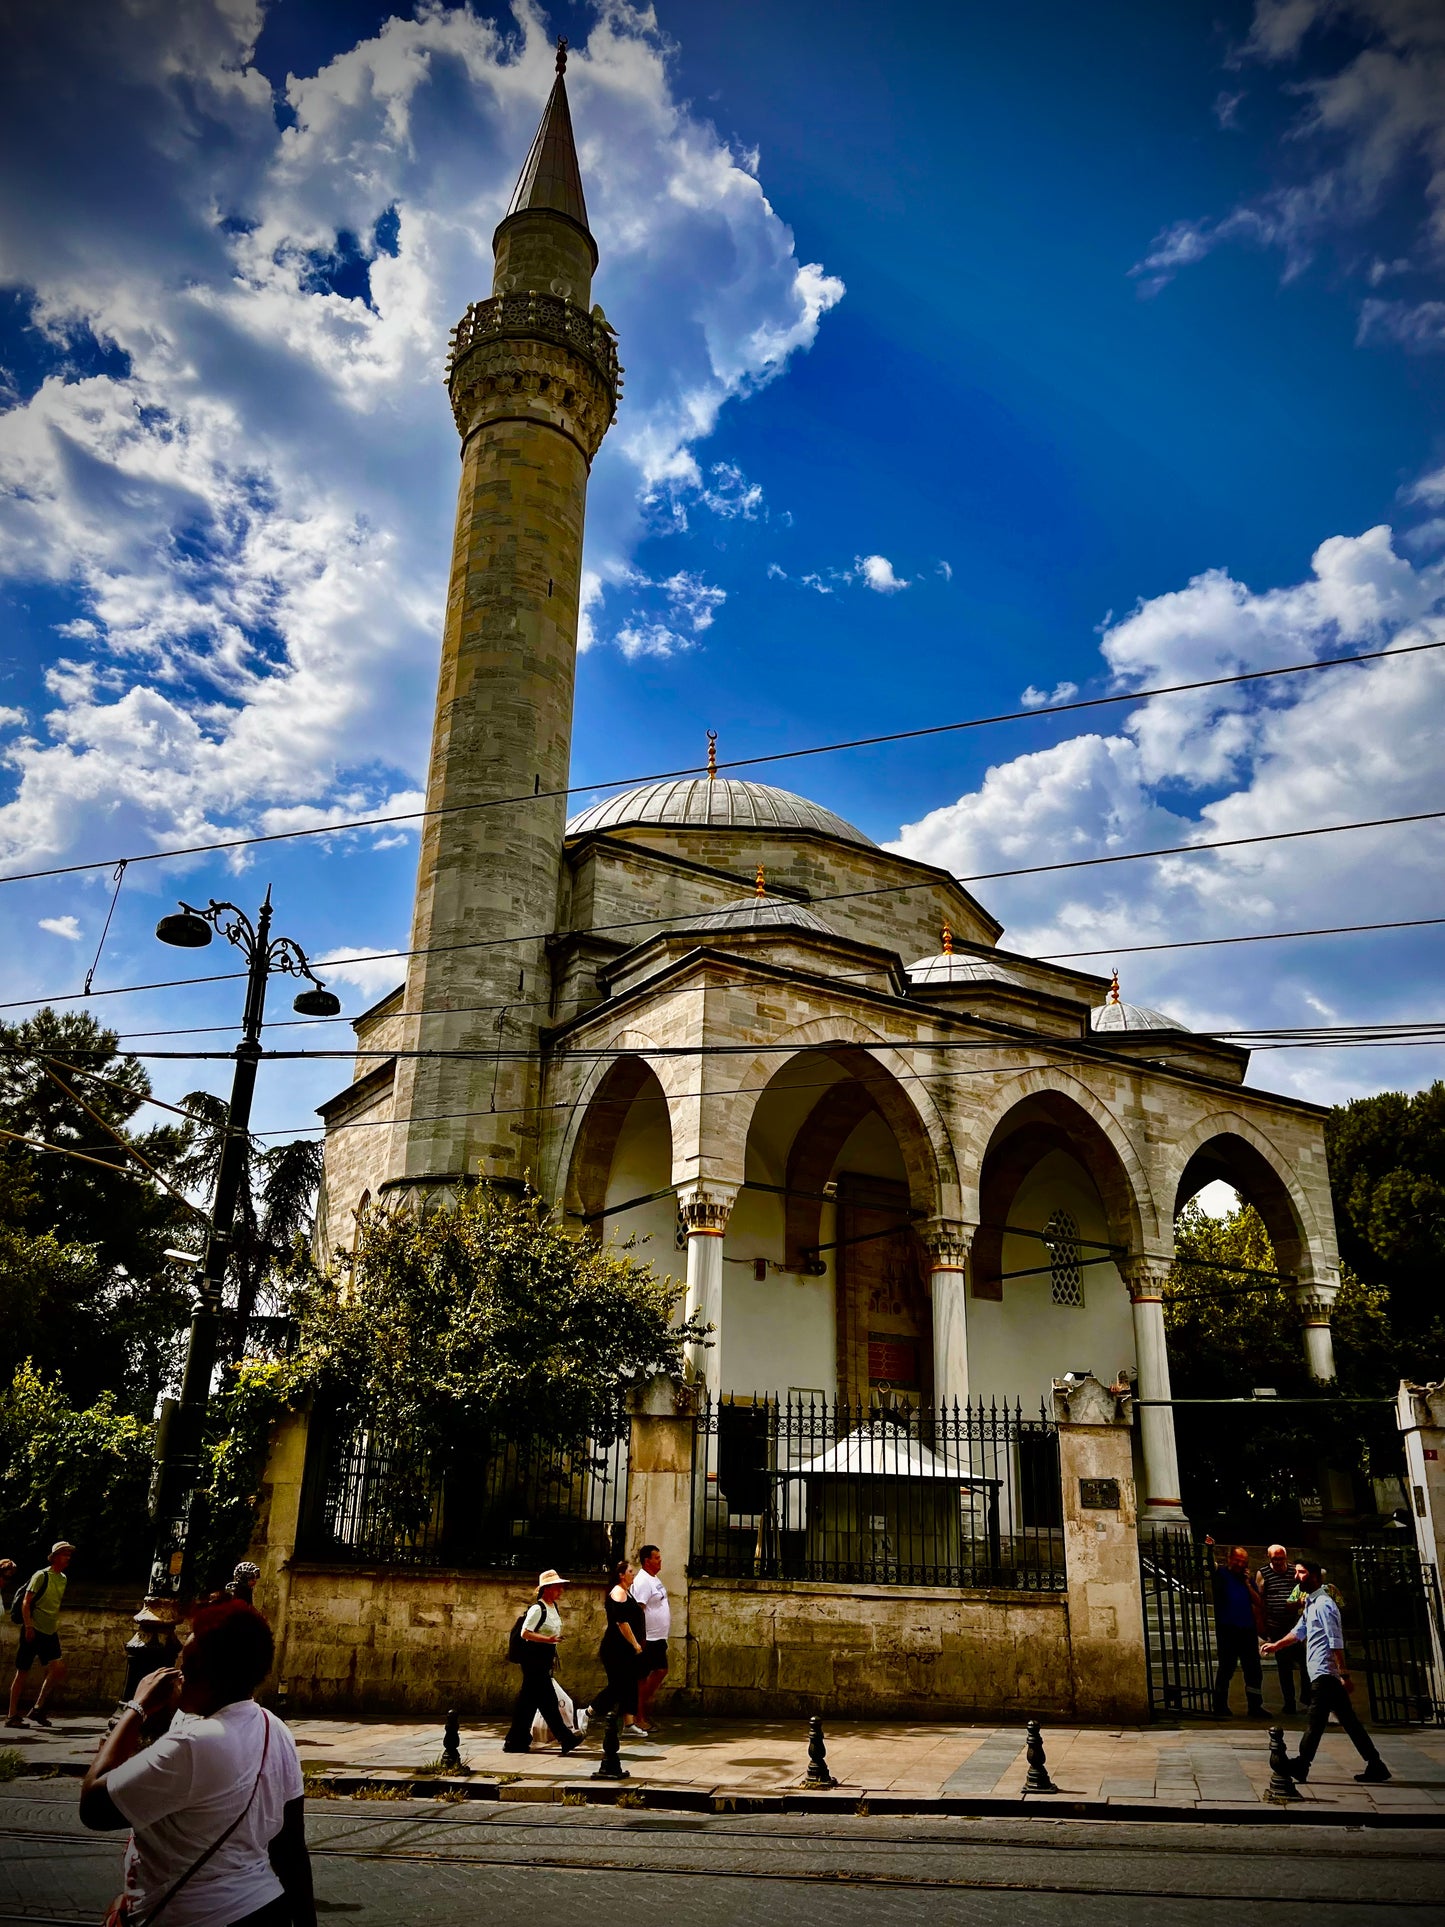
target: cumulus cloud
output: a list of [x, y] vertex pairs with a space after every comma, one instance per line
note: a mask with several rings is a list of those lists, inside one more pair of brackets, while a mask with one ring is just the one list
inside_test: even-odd
[[73, 914], [50, 918], [42, 918], [38, 920], [38, 927], [55, 935], [71, 941], [79, 941], [82, 935], [81, 926]]
[[[1221, 216], [1183, 219], [1166, 226], [1134, 271], [1146, 293], [1156, 293], [1178, 273], [1223, 245], [1239, 243], [1276, 250], [1283, 256], [1286, 279], [1301, 273], [1324, 242], [1356, 235], [1382, 211], [1387, 195], [1402, 187], [1414, 205], [1411, 253], [1391, 267], [1435, 274], [1445, 253], [1445, 45], [1440, 9], [1425, 0], [1257, 0], [1250, 32], [1231, 56], [1233, 66], [1291, 69], [1286, 91], [1299, 103], [1280, 154], [1281, 180]], [[1360, 330], [1364, 339], [1390, 338], [1412, 347], [1439, 346], [1434, 302], [1367, 303]], [[1214, 110], [1221, 127], [1234, 126], [1241, 94], [1221, 93]], [[1327, 62], [1326, 70], [1298, 75], [1302, 59]]]
[[1022, 705], [1030, 708], [1069, 703], [1078, 693], [1078, 683], [1065, 680], [1056, 684], [1051, 692], [1031, 685], [1025, 688], [1020, 697]]
[[[512, 28], [428, 0], [288, 86], [282, 115], [253, 59], [264, 12], [247, 0], [135, 0], [123, 10], [90, 0], [62, 9], [22, 0], [8, 19], [12, 52], [0, 81], [0, 158], [32, 185], [0, 215], [0, 279], [27, 292], [54, 371], [0, 416], [0, 576], [54, 584], [79, 601], [50, 668], [42, 726], [6, 749], [14, 795], [0, 811], [0, 861], [188, 843], [275, 823], [361, 814], [411, 790], [425, 763], [433, 691], [416, 665], [435, 659], [450, 535], [457, 444], [438, 385], [450, 325], [490, 284], [490, 241], [553, 76], [543, 17], [522, 0]], [[650, 11], [604, 0], [567, 73], [592, 219], [603, 261], [596, 285], [629, 362], [628, 396], [591, 481], [583, 644], [614, 639], [625, 654], [666, 653], [691, 644], [714, 620], [723, 593], [681, 572], [639, 596], [631, 559], [649, 527], [647, 500], [668, 487], [725, 521], [762, 516], [762, 491], [736, 469], [698, 458], [721, 410], [775, 379], [844, 292], [820, 265], [803, 263], [747, 156], [674, 94], [666, 44]]]
[[867, 587], [878, 593], [890, 594], [910, 587], [910, 581], [897, 577], [890, 559], [878, 554], [857, 557], [855, 565]]
[[[1438, 742], [1445, 736], [1445, 649], [1391, 657], [1282, 680], [1141, 701], [1110, 736], [1091, 732], [991, 767], [978, 789], [904, 827], [893, 847], [969, 876], [1123, 853], [1408, 815], [1440, 807]], [[1445, 828], [1431, 823], [1267, 843], [1088, 870], [1062, 870], [980, 884], [980, 895], [1008, 921], [1007, 944], [1038, 955], [1100, 949], [1123, 945], [1440, 915]], [[1103, 632], [1102, 659], [1119, 688], [1142, 687], [1385, 647], [1445, 642], [1445, 558], [1435, 549], [1412, 563], [1386, 527], [1322, 542], [1306, 579], [1260, 592], [1217, 570], [1143, 603]], [[1198, 1027], [1314, 1023], [1320, 1007], [1363, 1021], [1434, 1015], [1438, 965], [1397, 955], [1387, 978], [1360, 971], [1362, 936], [1332, 946], [1307, 944], [1123, 958], [1127, 992]], [[1267, 1063], [1263, 1078], [1324, 1100], [1399, 1079], [1403, 1068], [1385, 1052]]]

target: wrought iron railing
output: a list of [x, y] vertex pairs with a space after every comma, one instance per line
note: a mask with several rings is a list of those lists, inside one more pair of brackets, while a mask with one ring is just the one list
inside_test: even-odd
[[538, 1571], [552, 1565], [570, 1575], [600, 1573], [624, 1548], [628, 1469], [628, 1426], [620, 1420], [616, 1438], [582, 1451], [564, 1451], [547, 1440], [497, 1441], [440, 1473], [424, 1444], [397, 1438], [374, 1424], [337, 1428], [314, 1422], [297, 1556], [326, 1562]]
[[1180, 1714], [1213, 1717], [1216, 1697], [1217, 1633], [1214, 1606], [1214, 1550], [1180, 1529], [1162, 1529], [1141, 1535], [1139, 1543], [1143, 1610], [1151, 1715], [1157, 1719], [1177, 1718]]
[[1352, 1548], [1352, 1566], [1371, 1720], [1378, 1724], [1397, 1723], [1445, 1725], [1445, 1620], [1435, 1565], [1422, 1561], [1414, 1546], [1359, 1545]]
[[696, 1414], [690, 1572], [697, 1576], [1056, 1591], [1065, 1585], [1057, 1430], [1048, 1417], [1025, 1418], [1019, 1405], [976, 1402], [939, 1409], [854, 1405], [806, 1396], [705, 1400]]
[[471, 304], [453, 331], [450, 344], [449, 373], [455, 369], [467, 353], [480, 342], [507, 336], [545, 338], [575, 351], [591, 362], [615, 396], [621, 394], [623, 372], [618, 361], [615, 336], [604, 323], [563, 297], [532, 291], [519, 291], [499, 295]]

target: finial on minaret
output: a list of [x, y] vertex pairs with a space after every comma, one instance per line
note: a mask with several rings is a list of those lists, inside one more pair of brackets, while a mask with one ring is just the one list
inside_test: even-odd
[[755, 884], [755, 894], [757, 898], [763, 898], [766, 894], [765, 871], [764, 866], [761, 861], [757, 864]]
[[556, 45], [556, 72], [560, 75], [565, 74], [566, 68], [569, 42], [565, 36], [559, 36]]
[[709, 729], [706, 733], [708, 742], [707, 759], [707, 773], [710, 782], [717, 779], [717, 758], [716, 754], [717, 732]]
[[1118, 1005], [1121, 1001], [1120, 981], [1117, 967], [1113, 971], [1107, 1001], [1110, 1004]]
[[953, 955], [953, 933], [949, 923], [945, 921], [942, 927], [942, 950], [944, 955]]

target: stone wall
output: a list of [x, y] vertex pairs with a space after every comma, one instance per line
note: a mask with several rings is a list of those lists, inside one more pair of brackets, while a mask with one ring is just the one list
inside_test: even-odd
[[[106, 1586], [82, 1581], [68, 1585], [59, 1627], [63, 1655], [67, 1666], [67, 1679], [58, 1703], [67, 1710], [109, 1710], [119, 1698], [126, 1672], [125, 1644], [135, 1631], [131, 1618], [138, 1609], [144, 1587], [141, 1581], [128, 1586]], [[13, 1652], [20, 1633], [7, 1620], [3, 1675], [6, 1691], [13, 1676]], [[32, 1668], [30, 1697], [22, 1701], [22, 1712], [27, 1710], [41, 1679], [38, 1666]]]
[[1067, 1602], [1061, 1595], [747, 1581], [693, 1580], [688, 1593], [696, 1703], [704, 1714], [777, 1718], [823, 1713], [851, 1717], [937, 1719], [1006, 1714], [1067, 1715], [1073, 1710]]
[[[295, 1563], [290, 1567], [284, 1650], [277, 1680], [285, 1682], [287, 1710], [318, 1715], [387, 1713], [419, 1718], [439, 1716], [455, 1705], [465, 1716], [506, 1711], [517, 1689], [518, 1672], [506, 1659], [507, 1637], [515, 1619], [535, 1597], [530, 1575]], [[563, 1602], [564, 1635], [556, 1672], [570, 1693], [586, 1702], [604, 1681], [596, 1655], [604, 1624], [602, 1581], [572, 1586]]]

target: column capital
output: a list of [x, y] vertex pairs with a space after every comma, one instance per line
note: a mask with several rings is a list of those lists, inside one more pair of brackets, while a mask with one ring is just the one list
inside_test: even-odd
[[1160, 1299], [1174, 1267], [1173, 1256], [1165, 1254], [1135, 1254], [1119, 1261], [1118, 1268], [1129, 1292], [1131, 1300], [1136, 1303]]
[[977, 1227], [969, 1223], [941, 1218], [930, 1218], [917, 1225], [918, 1234], [930, 1256], [930, 1268], [934, 1271], [965, 1270], [972, 1242]]
[[1327, 1271], [1317, 1277], [1296, 1279], [1288, 1288], [1289, 1295], [1306, 1325], [1329, 1325], [1331, 1312], [1340, 1290], [1338, 1272]]
[[678, 1213], [690, 1235], [723, 1235], [741, 1185], [709, 1179], [689, 1182], [679, 1186], [676, 1193]]

